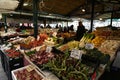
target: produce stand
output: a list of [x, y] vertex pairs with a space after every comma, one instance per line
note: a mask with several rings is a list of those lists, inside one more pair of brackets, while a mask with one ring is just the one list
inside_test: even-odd
[[[19, 39], [17, 42], [17, 39], [11, 39], [7, 40], [8, 42], [7, 44], [9, 45], [8, 43], [11, 43], [14, 47], [17, 50], [21, 51], [22, 55], [24, 56], [23, 61], [24, 59], [24, 66], [26, 66], [31, 65], [35, 67], [37, 71], [43, 75], [46, 79], [51, 80], [55, 79], [53, 80], [65, 80], [70, 78], [70, 75], [74, 77], [76, 78], [74, 79], [83, 79], [85, 78], [87, 80], [98, 80], [99, 78], [104, 72], [106, 68], [106, 66], [110, 66], [108, 64], [109, 60], [112, 63], [116, 56], [117, 47], [118, 49], [120, 42], [119, 40], [112, 40], [106, 36], [95, 36], [91, 33], [86, 33], [80, 41], [71, 40], [63, 44], [61, 41], [60, 45], [59, 43], [55, 44], [59, 38], [60, 37], [52, 37], [43, 33], [38, 35], [38, 39], [36, 40], [34, 37], [30, 36], [19, 41]], [[3, 63], [3, 67], [6, 71], [6, 66], [8, 64], [10, 64], [6, 61], [6, 57], [4, 53], [2, 50], [0, 51], [3, 52], [1, 55], [2, 59], [4, 58], [4, 61], [1, 62], [7, 64], [5, 65]], [[77, 58], [81, 55], [77, 55], [76, 57], [76, 53], [79, 54], [78, 52], [79, 50], [80, 51], [82, 55], [81, 59], [76, 59], [77, 56]], [[52, 50], [53, 51], [47, 52], [44, 50], [48, 48], [50, 49], [51, 46]], [[71, 55], [73, 50], [76, 50], [77, 52], [73, 53], [74, 55], [75, 56]], [[95, 46], [96, 47], [92, 47], [90, 43], [92, 42]], [[74, 64], [76, 65], [80, 64], [82, 64], [78, 66], [74, 66]], [[83, 72], [82, 72], [78, 69], [82, 69]], [[62, 41], [63, 41], [63, 38], [59, 40]], [[9, 71], [11, 71], [15, 69], [15, 68], [11, 70]], [[67, 66], [68, 64], [69, 62], [69, 66]], [[64, 75], [62, 74], [60, 73], [64, 73]], [[68, 38], [68, 33], [67, 36]], [[6, 44], [4, 45], [7, 46]], [[60, 46], [55, 46], [58, 45]], [[9, 49], [8, 47], [7, 49]], [[49, 51], [48, 49], [47, 51]], [[14, 76], [13, 78], [15, 78]], [[19, 43], [20, 42], [22, 43]], [[108, 56], [109, 55], [111, 56]], [[73, 62], [75, 63], [72, 63]], [[76, 63], [77, 62], [79, 63]], [[84, 69], [85, 68], [87, 69]]]
[[[46, 78], [49, 78], [50, 80], [53, 80], [53, 79], [50, 79], [51, 76], [54, 76], [55, 80], [58, 80], [58, 78], [57, 77], [55, 77], [55, 75], [53, 75], [53, 73], [51, 73], [51, 71], [47, 70], [47, 73], [46, 70], [44, 71], [41, 70], [41, 67], [38, 66], [35, 64], [29, 58], [25, 53], [23, 53], [24, 54], [25, 59], [27, 60], [29, 64], [30, 64], [36, 67], [41, 72], [42, 72], [42, 74], [44, 74], [46, 76]], [[56, 49], [56, 50], [53, 51], [58, 53], [57, 54], [60, 54], [60, 53], [63, 54], [63, 53], [61, 53], [62, 52]], [[95, 69], [97, 69], [97, 67], [99, 64], [95, 66]], [[23, 50], [22, 52], [24, 52]], [[93, 70], [94, 72], [95, 70]], [[50, 74], [48, 75], [48, 74]], [[93, 64], [92, 65], [93, 65]], [[52, 74], [52, 75], [51, 74]], [[51, 75], [51, 76], [50, 76]], [[52, 77], [53, 78], [53, 77]]]
[[[39, 73], [43, 75], [46, 79], [47, 80], [47, 79], [50, 80], [58, 80], [58, 79], [55, 75], [50, 72], [46, 71], [43, 71], [36, 65], [31, 61], [30, 60], [28, 56], [24, 53], [26, 51], [21, 50], [21, 51], [23, 54], [27, 64], [23, 64], [26, 66], [31, 65], [35, 67], [38, 72], [39, 70]], [[40, 47], [44, 47], [42, 46], [39, 47], [40, 50]], [[27, 50], [27, 52], [28, 52], [28, 51]]]

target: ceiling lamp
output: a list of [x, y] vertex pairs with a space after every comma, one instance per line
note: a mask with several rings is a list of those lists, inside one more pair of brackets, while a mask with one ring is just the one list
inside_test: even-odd
[[85, 12], [85, 9], [82, 9], [82, 12]]
[[101, 21], [104, 19], [100, 18], [98, 19]]
[[28, 3], [24, 3], [23, 6], [28, 6]]
[[6, 10], [14, 10], [16, 7], [17, 9], [17, 7], [19, 3], [19, 1], [17, 0], [0, 0], [0, 9], [1, 11]]

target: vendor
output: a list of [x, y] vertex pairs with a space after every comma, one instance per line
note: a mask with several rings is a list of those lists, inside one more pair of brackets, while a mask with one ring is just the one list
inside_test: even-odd
[[84, 26], [80, 20], [78, 27], [77, 25], [76, 37], [76, 40], [79, 41], [83, 36], [86, 31], [85, 27]]

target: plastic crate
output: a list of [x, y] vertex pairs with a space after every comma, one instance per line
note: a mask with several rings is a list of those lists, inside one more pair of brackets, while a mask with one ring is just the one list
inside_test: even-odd
[[[11, 71], [12, 76], [12, 80], [17, 80], [17, 78], [15, 74], [15, 72], [20, 71], [24, 69], [26, 69], [32, 65], [29, 65], [24, 67]], [[44, 75], [42, 75], [35, 67], [34, 69], [36, 72], [37, 73], [44, 79], [41, 80], [47, 80]], [[22, 75], [21, 74], [21, 76], [22, 76]]]
[[0, 50], [1, 60], [2, 67], [5, 72], [5, 68], [4, 57], [5, 56], [3, 52]]
[[8, 58], [10, 57], [6, 56], [6, 53], [4, 53], [4, 65], [6, 74], [8, 78], [8, 80], [12, 80], [11, 73], [12, 70], [17, 69], [24, 66], [23, 55], [18, 56], [20, 57], [12, 58]]
[[21, 57], [14, 58], [10, 58], [9, 61], [10, 70], [13, 70], [24, 66], [23, 55], [19, 56]]

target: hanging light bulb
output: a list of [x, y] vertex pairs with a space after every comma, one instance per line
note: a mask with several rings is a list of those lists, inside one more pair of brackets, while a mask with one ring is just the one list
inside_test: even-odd
[[28, 3], [24, 3], [23, 6], [28, 6]]
[[99, 18], [99, 20], [104, 20], [101, 18]]
[[82, 9], [82, 12], [85, 12], [85, 9]]

